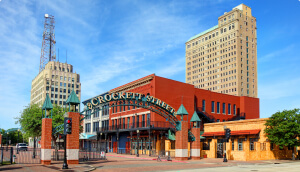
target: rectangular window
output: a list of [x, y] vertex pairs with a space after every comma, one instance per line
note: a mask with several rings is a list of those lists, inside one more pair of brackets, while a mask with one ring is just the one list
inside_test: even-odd
[[132, 128], [135, 128], [135, 116], [133, 116], [132, 119]]
[[121, 129], [125, 129], [125, 118], [123, 118], [123, 128]]
[[217, 113], [220, 113], [220, 102], [217, 102]]
[[236, 115], [236, 105], [234, 103], [233, 108], [233, 115]]
[[261, 152], [262, 151], [266, 151], [266, 143], [260, 143]]
[[150, 125], [150, 113], [148, 113], [147, 116], [147, 127], [151, 126]]
[[229, 102], [228, 107], [228, 114], [231, 114], [231, 104]]
[[93, 132], [95, 132], [99, 131], [99, 122], [93, 122]]
[[138, 115], [136, 119], [137, 127], [138, 129], [139, 127], [139, 117]]
[[231, 139], [232, 152], [233, 150], [234, 152], [234, 139]]
[[129, 130], [130, 126], [130, 117], [127, 117], [127, 127]]
[[142, 117], [142, 127], [145, 127], [146, 123], [145, 125], [146, 122], [145, 119], [145, 114], [143, 114]]
[[255, 150], [255, 144], [254, 143], [255, 139], [254, 138], [250, 138], [250, 150]]
[[202, 110], [204, 113], [205, 109], [205, 100], [202, 100]]
[[270, 150], [274, 150], [274, 143], [270, 143]]
[[244, 138], [240, 138], [242, 139], [238, 139], [238, 149], [239, 151], [243, 151], [243, 142]]
[[215, 111], [215, 104], [213, 100], [211, 103], [211, 112], [214, 113]]
[[207, 139], [209, 140], [205, 140], [203, 143], [203, 150], [210, 150], [210, 145], [211, 139]]
[[85, 132], [88, 133], [92, 130], [90, 130], [91, 128], [91, 124], [90, 123], [86, 123], [85, 126]]
[[223, 105], [222, 109], [223, 108], [222, 110], [223, 114], [226, 114], [226, 106], [224, 102]]

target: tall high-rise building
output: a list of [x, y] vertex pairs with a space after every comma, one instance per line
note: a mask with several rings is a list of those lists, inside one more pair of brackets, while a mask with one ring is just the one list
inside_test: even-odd
[[252, 16], [251, 8], [243, 4], [240, 4], [229, 12], [226, 12], [218, 18], [218, 25], [217, 25], [190, 38], [186, 43], [186, 83], [192, 84], [198, 88], [207, 89], [216, 92], [240, 96], [257, 97], [257, 46], [256, 23], [256, 18]]
[[62, 106], [66, 105], [65, 103], [73, 89], [77, 95], [80, 100], [81, 94], [81, 90], [80, 75], [73, 72], [73, 66], [69, 64], [53, 61], [49, 61], [45, 66], [45, 68], [34, 78], [32, 82], [31, 93], [31, 104], [38, 104], [42, 106], [46, 97], [47, 92], [48, 93], [52, 103]]

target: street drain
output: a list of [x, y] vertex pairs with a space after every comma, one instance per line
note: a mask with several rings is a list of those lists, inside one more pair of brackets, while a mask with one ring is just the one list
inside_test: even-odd
[[273, 163], [276, 164], [281, 164], [279, 163]]

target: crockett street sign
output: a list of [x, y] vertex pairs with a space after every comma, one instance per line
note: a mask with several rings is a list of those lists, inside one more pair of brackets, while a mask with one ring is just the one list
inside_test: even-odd
[[166, 103], [162, 101], [161, 100], [149, 95], [145, 96], [144, 94], [128, 92], [121, 92], [117, 93], [105, 94], [105, 95], [92, 98], [86, 105], [87, 105], [88, 109], [93, 109], [94, 107], [108, 102], [126, 100], [136, 100], [149, 103], [160, 107], [168, 111], [174, 116], [175, 114], [175, 109]]

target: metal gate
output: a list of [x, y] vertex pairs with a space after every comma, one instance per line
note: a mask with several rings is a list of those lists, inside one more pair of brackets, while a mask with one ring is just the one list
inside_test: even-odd
[[56, 150], [58, 151], [53, 151], [51, 155], [51, 160], [54, 161], [63, 161], [64, 159], [64, 150]]
[[27, 150], [18, 150], [15, 148], [13, 148], [13, 156], [15, 159], [15, 163], [22, 164], [40, 164], [41, 162], [41, 149], [39, 148], [27, 148]]

